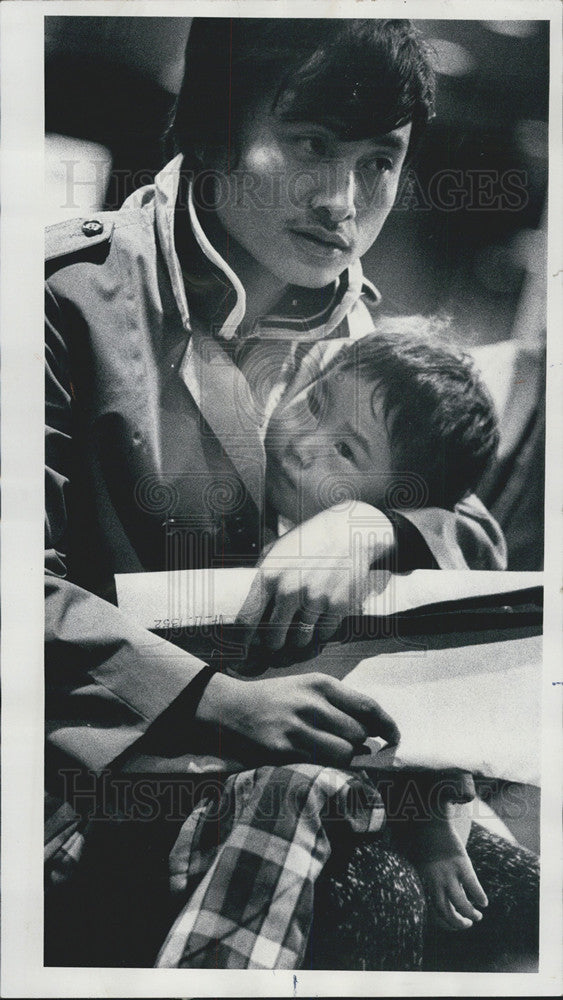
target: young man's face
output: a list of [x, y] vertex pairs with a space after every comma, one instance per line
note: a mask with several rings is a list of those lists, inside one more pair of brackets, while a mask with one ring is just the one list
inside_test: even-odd
[[375, 241], [394, 202], [401, 169], [406, 155], [411, 129], [410, 123], [374, 140], [344, 141], [322, 124], [284, 122], [270, 113], [269, 100], [257, 108], [244, 130], [239, 144], [240, 154], [236, 168], [223, 178], [218, 189], [217, 213], [223, 226], [259, 264], [283, 283], [318, 289], [332, 282], [353, 262], [363, 255]]
[[381, 507], [391, 484], [393, 469], [389, 437], [383, 413], [381, 392], [362, 376], [357, 377], [353, 371], [335, 372], [329, 374], [290, 402], [280, 404], [271, 419], [266, 438], [267, 467], [266, 488], [268, 498], [276, 512], [296, 523], [312, 517], [321, 510], [348, 499], [356, 499]]

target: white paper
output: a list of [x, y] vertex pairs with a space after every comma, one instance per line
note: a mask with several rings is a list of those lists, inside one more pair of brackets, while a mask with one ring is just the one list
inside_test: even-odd
[[[345, 676], [345, 683], [375, 699], [395, 720], [402, 734], [398, 750], [378, 753], [377, 766], [394, 768], [418, 766], [433, 769], [460, 767], [484, 776], [540, 784], [539, 744], [540, 718], [541, 637], [536, 637], [435, 650], [402, 651], [365, 658]], [[146, 628], [161, 629], [233, 623], [259, 570], [251, 568], [222, 568], [216, 569], [115, 575], [119, 608]], [[400, 576], [374, 570], [372, 591], [364, 604], [363, 615], [383, 617], [442, 602], [522, 591], [542, 584], [540, 572], [470, 572], [421, 570]], [[339, 656], [332, 663], [297, 664], [282, 670], [268, 670], [265, 677], [316, 669], [332, 673]]]
[[459, 767], [480, 775], [540, 785], [540, 688], [542, 640], [537, 636], [490, 643], [427, 651], [425, 655], [404, 653], [377, 656], [362, 660], [344, 679], [344, 683], [372, 697], [392, 716], [402, 733], [397, 751], [381, 751], [374, 762], [377, 766], [402, 767], [420, 766], [432, 769]]
[[[119, 608], [143, 627], [154, 630], [189, 627], [214, 623], [230, 624], [234, 622], [259, 570], [252, 568], [219, 568], [214, 569], [125, 574], [115, 574]], [[384, 571], [373, 571], [371, 592], [364, 602], [362, 611], [365, 616], [383, 617], [443, 602], [506, 593], [542, 586], [543, 576], [542, 572], [476, 572], [417, 570], [411, 573], [394, 575]]]

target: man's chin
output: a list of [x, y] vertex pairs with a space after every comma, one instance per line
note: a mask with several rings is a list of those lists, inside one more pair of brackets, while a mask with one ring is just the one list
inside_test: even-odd
[[347, 260], [341, 260], [338, 264], [334, 262], [324, 262], [292, 257], [288, 253], [285, 257], [271, 262], [271, 270], [275, 277], [286, 285], [314, 289], [321, 289], [334, 283], [350, 266], [353, 261]]
[[321, 289], [333, 284], [344, 271], [327, 268], [317, 268], [301, 266], [293, 271], [287, 273], [284, 277], [285, 283], [299, 287], [313, 289]]

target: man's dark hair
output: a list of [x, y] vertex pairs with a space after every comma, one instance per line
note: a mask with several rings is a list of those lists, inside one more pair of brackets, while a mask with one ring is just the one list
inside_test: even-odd
[[248, 115], [261, 99], [272, 94], [272, 111], [285, 120], [313, 121], [335, 130], [340, 137], [351, 140], [373, 138], [412, 122], [411, 152], [433, 112], [434, 76], [425, 43], [410, 21], [374, 19], [306, 19], [194, 18], [187, 45], [185, 75], [178, 99], [173, 127], [177, 148], [186, 155], [185, 168], [197, 170], [213, 167], [235, 167], [238, 159], [237, 139]]
[[374, 387], [374, 403], [381, 400], [389, 433], [393, 465], [397, 474], [405, 473], [405, 506], [409, 506], [409, 476], [415, 476], [421, 486], [411, 490], [414, 506], [437, 506], [449, 508], [475, 488], [496, 454], [499, 438], [498, 423], [493, 401], [471, 357], [462, 351], [454, 349], [445, 340], [449, 326], [448, 321], [420, 316], [383, 317], [374, 333], [347, 345], [338, 352], [328, 371], [353, 371], [357, 377], [367, 379]]

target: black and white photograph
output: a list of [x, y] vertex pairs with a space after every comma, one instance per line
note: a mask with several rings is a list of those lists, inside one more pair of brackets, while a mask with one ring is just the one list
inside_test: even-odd
[[[138, 996], [559, 995], [561, 987], [560, 795], [561, 611], [561, 357], [558, 300], [560, 177], [561, 14], [547, 2], [492, 5], [224, 3], [7, 3], [2, 24], [5, 133], [3, 250], [19, 230], [10, 281], [3, 284], [3, 373], [5, 690], [4, 824], [10, 862], [3, 865], [5, 996]], [[34, 73], [29, 118], [12, 125], [23, 99], [12, 52], [26, 25]], [[27, 406], [22, 443], [13, 434]], [[39, 541], [44, 529], [44, 598]]]

